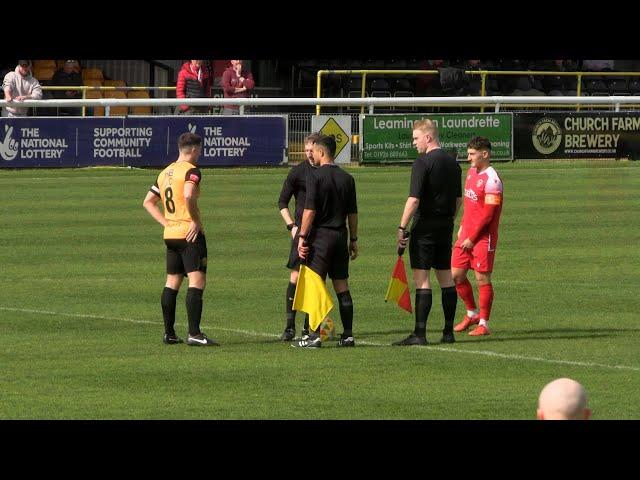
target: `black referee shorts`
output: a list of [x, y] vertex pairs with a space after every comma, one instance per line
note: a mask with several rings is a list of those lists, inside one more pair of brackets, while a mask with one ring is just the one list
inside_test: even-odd
[[297, 270], [301, 262], [298, 253], [298, 247], [299, 237], [296, 235], [292, 240], [289, 258], [286, 267], [291, 270], [292, 268]]
[[430, 226], [412, 229], [409, 244], [410, 264], [412, 269], [418, 269], [427, 270], [433, 268], [439, 270], [446, 270], [451, 268], [452, 243], [453, 221], [451, 224]]
[[349, 265], [348, 234], [346, 228], [339, 229], [319, 228], [314, 230], [308, 240], [311, 246], [310, 252], [306, 261], [306, 265], [317, 273], [324, 279], [328, 273], [330, 279], [347, 279], [349, 276]]
[[166, 264], [167, 274], [187, 274], [191, 272], [198, 271], [206, 273], [207, 269], [207, 248], [206, 239], [203, 233], [199, 233], [195, 242], [188, 242], [184, 239], [165, 239], [165, 243], [167, 247]]

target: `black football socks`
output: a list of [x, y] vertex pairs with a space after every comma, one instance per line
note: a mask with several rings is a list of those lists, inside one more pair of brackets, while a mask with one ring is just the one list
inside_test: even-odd
[[200, 325], [202, 310], [202, 304], [203, 290], [197, 288], [189, 287], [187, 291], [186, 300], [186, 305], [189, 329], [189, 334], [193, 336], [200, 334]]
[[353, 314], [353, 304], [349, 289], [347, 291], [337, 294], [341, 319], [343, 326], [343, 336], [348, 337], [353, 336], [352, 332]]
[[174, 327], [175, 323], [176, 301], [178, 291], [165, 286], [161, 296], [161, 304], [165, 329], [165, 333], [170, 336], [176, 336]]
[[450, 287], [441, 288], [441, 295], [443, 311], [445, 320], [444, 325], [443, 334], [453, 334], [453, 326], [455, 317], [458, 295], [455, 286]]
[[432, 289], [416, 289], [415, 298], [415, 328], [414, 332], [416, 336], [422, 337], [426, 337], [426, 327], [428, 318], [432, 304]]
[[293, 310], [293, 305], [296, 288], [296, 284], [289, 282], [286, 293], [286, 329], [291, 329], [295, 330], [295, 320], [296, 312], [297, 311]]

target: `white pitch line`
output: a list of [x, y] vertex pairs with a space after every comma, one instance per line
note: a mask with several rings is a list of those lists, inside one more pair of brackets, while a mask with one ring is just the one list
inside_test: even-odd
[[[588, 362], [550, 359], [513, 354], [507, 354], [490, 351], [476, 350], [467, 350], [451, 347], [440, 347], [431, 345], [424, 347], [412, 349], [416, 351], [432, 351], [434, 350], [448, 352], [487, 356], [511, 360], [518, 360], [583, 367], [595, 367], [622, 370], [640, 371], [640, 367], [636, 367], [623, 365], [610, 365], [593, 362]], [[67, 313], [42, 310], [5, 307], [0, 306], [0, 310], [9, 311], [79, 318], [84, 318], [121, 321], [132, 323], [149, 324], [158, 325], [158, 322], [100, 315]], [[279, 335], [247, 330], [219, 327], [217, 326], [213, 329], [229, 332], [238, 333], [250, 336], [277, 338]], [[383, 347], [390, 344], [358, 340], [359, 344]]]

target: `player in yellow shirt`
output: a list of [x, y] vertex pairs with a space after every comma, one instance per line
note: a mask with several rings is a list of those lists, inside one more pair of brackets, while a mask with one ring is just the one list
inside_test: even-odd
[[[179, 158], [162, 171], [144, 199], [143, 206], [154, 219], [164, 227], [164, 240], [167, 247], [167, 280], [161, 299], [165, 331], [163, 342], [167, 344], [184, 343], [176, 334], [174, 327], [177, 295], [185, 275], [190, 279], [186, 302], [189, 330], [186, 344], [194, 346], [218, 346], [218, 342], [209, 338], [200, 331], [200, 325], [202, 310], [202, 297], [206, 282], [207, 258], [207, 246], [197, 201], [200, 193], [201, 172], [197, 167], [197, 162], [202, 150], [202, 137], [192, 133], [183, 133], [178, 140]], [[158, 206], [161, 202], [163, 209]]]

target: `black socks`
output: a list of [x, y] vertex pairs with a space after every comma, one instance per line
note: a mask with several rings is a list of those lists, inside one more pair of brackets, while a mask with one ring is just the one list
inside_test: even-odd
[[175, 336], [176, 335], [174, 327], [175, 323], [176, 301], [178, 291], [165, 286], [161, 296], [161, 305], [163, 314], [165, 333], [171, 336]]
[[353, 318], [353, 304], [349, 289], [347, 291], [337, 294], [341, 319], [343, 326], [343, 336], [348, 337], [353, 336], [352, 330]]
[[416, 289], [415, 298], [415, 303], [416, 307], [415, 314], [415, 328], [414, 332], [416, 336], [426, 337], [426, 327], [428, 318], [432, 304], [432, 293], [431, 289]]
[[189, 333], [192, 336], [200, 334], [200, 323], [202, 311], [202, 302], [203, 290], [197, 288], [189, 287], [187, 291], [186, 300], [186, 308], [188, 317]]
[[458, 295], [455, 286], [440, 289], [441, 291], [441, 295], [443, 311], [445, 320], [444, 325], [443, 334], [453, 334], [453, 326], [454, 322]]
[[296, 284], [289, 282], [286, 293], [286, 329], [295, 329], [295, 320], [296, 312], [293, 308], [293, 304], [296, 288]]

